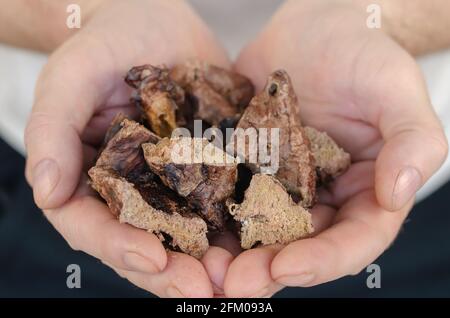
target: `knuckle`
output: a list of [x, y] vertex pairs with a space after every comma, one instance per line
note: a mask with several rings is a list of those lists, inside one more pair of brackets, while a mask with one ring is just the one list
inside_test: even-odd
[[78, 238], [79, 229], [76, 222], [67, 222], [63, 212], [59, 209], [46, 213], [47, 218], [49, 221], [60, 234], [68, 244], [70, 248], [76, 251], [80, 251], [81, 249]]
[[56, 122], [52, 115], [46, 112], [34, 111], [31, 114], [25, 129], [24, 135], [25, 145], [28, 149], [29, 144], [35, 136], [39, 136], [40, 139], [45, 137], [45, 133], [51, 125], [52, 125]]

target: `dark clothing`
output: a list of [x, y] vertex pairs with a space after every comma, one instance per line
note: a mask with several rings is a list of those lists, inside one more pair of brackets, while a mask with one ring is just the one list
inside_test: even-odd
[[[152, 296], [147, 292], [139, 289], [118, 276], [110, 269], [97, 260], [84, 253], [73, 251], [48, 222], [33, 202], [32, 193], [24, 178], [24, 159], [0, 139], [0, 228], [0, 297], [144, 297]], [[449, 241], [450, 219], [450, 182], [415, 207], [393, 246], [375, 262], [381, 267], [381, 289], [369, 289], [366, 285], [366, 279], [369, 273], [363, 272], [356, 276], [343, 278], [337, 281], [310, 288], [288, 288], [277, 294], [276, 297], [450, 297], [450, 245]], [[81, 269], [81, 289], [69, 289], [66, 285], [67, 274], [66, 269], [69, 264], [79, 264]]]

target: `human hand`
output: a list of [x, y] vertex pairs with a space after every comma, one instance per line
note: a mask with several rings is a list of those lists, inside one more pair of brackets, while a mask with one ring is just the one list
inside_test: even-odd
[[33, 189], [35, 200], [48, 219], [74, 249], [83, 251], [96, 257], [135, 284], [159, 296], [197, 296], [208, 297], [220, 291], [214, 290], [209, 277], [217, 284], [222, 284], [227, 266], [232, 257], [230, 253], [220, 247], [211, 247], [201, 262], [187, 255], [173, 252], [167, 253], [156, 236], [119, 222], [87, 186], [85, 172], [88, 167], [92, 166], [96, 151], [111, 120], [116, 113], [122, 112], [131, 116], [135, 115], [134, 106], [129, 105], [130, 90], [123, 81], [124, 74], [133, 66], [147, 63], [173, 65], [194, 57], [225, 67], [229, 66], [228, 59], [205, 26], [183, 1], [134, 0], [130, 1], [110, 1], [97, 7], [79, 31], [65, 42], [52, 54], [37, 83], [35, 102], [27, 127], [25, 136], [27, 152], [26, 176]]
[[269, 296], [285, 286], [313, 286], [348, 275], [356, 274], [378, 257], [393, 241], [413, 204], [415, 193], [443, 163], [447, 153], [447, 141], [430, 103], [422, 75], [414, 59], [383, 31], [370, 29], [366, 25], [367, 14], [365, 10], [353, 5], [353, 1], [287, 1], [256, 40], [243, 50], [235, 65], [236, 70], [250, 77], [256, 85], [257, 91], [261, 89], [268, 74], [276, 69], [283, 68], [290, 74], [299, 98], [300, 109], [304, 124], [326, 131], [352, 156], [352, 166], [327, 189], [319, 192], [319, 203], [312, 212], [316, 232], [314, 237], [294, 242], [286, 246], [271, 246], [248, 250], [236, 257], [230, 265], [225, 280], [225, 294], [232, 297]]

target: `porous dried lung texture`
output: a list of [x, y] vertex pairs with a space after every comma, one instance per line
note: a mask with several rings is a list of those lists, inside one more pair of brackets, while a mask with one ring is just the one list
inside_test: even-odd
[[[310, 149], [309, 142], [301, 125], [297, 97], [293, 89], [290, 78], [286, 72], [282, 70], [278, 70], [270, 75], [263, 91], [254, 97], [245, 111], [237, 126], [243, 129], [255, 128], [259, 134], [258, 128], [279, 128], [279, 166], [276, 176], [282, 183], [286, 187], [288, 191], [300, 197], [300, 203], [305, 207], [311, 207], [315, 202], [316, 176], [314, 158]], [[245, 156], [246, 161], [254, 172], [259, 172], [263, 165], [259, 163], [249, 163], [249, 155], [256, 150], [246, 147]], [[272, 143], [270, 138], [268, 138], [268, 148], [274, 151], [275, 147]], [[248, 138], [246, 141], [248, 147]]]
[[152, 130], [161, 137], [170, 136], [173, 129], [185, 122], [176, 122], [184, 116], [179, 114], [181, 111], [180, 107], [185, 103], [185, 94], [183, 89], [169, 77], [169, 70], [164, 67], [157, 67], [149, 65], [143, 65], [131, 69], [126, 76], [125, 81], [137, 90], [132, 98], [135, 102], [143, 111], [144, 116], [148, 122]]
[[247, 105], [253, 96], [254, 92], [254, 87], [249, 79], [239, 74], [214, 66], [202, 61], [195, 60], [191, 60], [186, 63], [175, 66], [170, 73], [171, 78], [182, 86], [188, 94], [194, 110], [193, 118], [203, 120], [214, 126], [219, 126], [222, 121], [236, 118], [236, 115], [240, 114]]
[[[189, 212], [187, 212], [183, 215], [178, 212], [182, 211], [186, 211], [186, 207], [176, 201], [171, 200], [156, 182], [149, 183], [138, 190], [136, 186], [116, 174], [115, 172], [98, 167], [94, 167], [89, 170], [93, 188], [106, 200], [109, 207], [119, 218], [120, 222], [124, 222], [156, 234], [163, 242], [165, 239], [164, 235], [170, 236], [171, 240], [169, 244], [180, 249], [180, 250], [197, 258], [201, 258], [208, 248], [208, 241], [206, 236], [207, 230], [206, 223], [199, 217]], [[153, 201], [144, 200], [143, 191], [148, 198], [152, 198]]]
[[200, 138], [164, 138], [157, 144], [148, 143], [143, 145], [144, 156], [151, 170], [157, 174], [166, 185], [185, 198], [193, 209], [199, 212], [212, 229], [223, 230], [225, 220], [224, 216], [226, 211], [224, 200], [233, 195], [237, 178], [237, 164], [235, 159], [227, 154], [221, 149], [208, 142], [208, 140]]
[[205, 222], [193, 212], [185, 199], [163, 184], [159, 177], [150, 170], [145, 161], [142, 148], [143, 143], [158, 143], [160, 138], [141, 125], [131, 120], [126, 119], [119, 115], [113, 121], [105, 137], [105, 144], [95, 166], [89, 170], [92, 185], [106, 201], [112, 213], [119, 217], [120, 221], [156, 233], [163, 242], [170, 237], [168, 244], [196, 257], [201, 257], [208, 247], [206, 235], [207, 227]]
[[244, 201], [240, 204], [229, 204], [229, 210], [235, 219], [241, 223], [241, 248], [248, 249], [259, 243], [266, 245], [277, 243], [286, 244], [306, 236], [313, 232], [312, 222], [310, 213], [300, 205], [294, 203], [282, 184], [272, 176], [268, 175], [256, 174], [253, 177], [248, 188], [245, 193]]
[[321, 183], [325, 184], [329, 182], [346, 171], [349, 167], [351, 163], [350, 155], [337, 145], [332, 138], [328, 136], [326, 132], [321, 132], [311, 127], [305, 127], [305, 132], [307, 137], [310, 141], [311, 149], [315, 159], [316, 171]]

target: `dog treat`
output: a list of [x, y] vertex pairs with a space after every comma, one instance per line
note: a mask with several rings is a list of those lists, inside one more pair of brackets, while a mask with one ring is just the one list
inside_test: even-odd
[[235, 204], [233, 203], [228, 205], [230, 214], [241, 223], [240, 235], [242, 248], [248, 249], [259, 243], [266, 245], [277, 243], [286, 244], [306, 236], [313, 232], [312, 222], [310, 213], [304, 208], [293, 201], [282, 184], [275, 177], [267, 175], [257, 174], [252, 177], [249, 188], [246, 190], [244, 200], [241, 204]]
[[[311, 207], [315, 202], [316, 176], [314, 158], [310, 149], [309, 141], [301, 125], [298, 102], [289, 77], [285, 71], [279, 70], [270, 75], [263, 91], [255, 96], [251, 101], [238, 123], [237, 128], [241, 128], [245, 129], [252, 128], [279, 128], [279, 166], [276, 176], [287, 189], [291, 193], [300, 197], [300, 203], [305, 207]], [[248, 163], [254, 172], [259, 172], [261, 169], [261, 165], [257, 163]], [[248, 147], [244, 157], [247, 163], [249, 162], [250, 151]], [[269, 137], [268, 148], [273, 148]]]
[[[115, 117], [106, 133], [94, 167], [89, 170], [90, 184], [106, 202], [112, 212], [120, 221], [155, 234], [166, 247], [201, 258], [209, 247], [207, 234], [226, 230], [238, 232], [243, 249], [276, 243], [285, 244], [309, 236], [313, 231], [312, 219], [309, 210], [316, 202], [316, 187], [326, 184], [346, 171], [350, 165], [350, 156], [325, 133], [310, 127], [303, 127], [297, 98], [288, 74], [281, 69], [270, 74], [264, 90], [255, 96], [253, 85], [246, 77], [201, 61], [192, 60], [171, 69], [149, 65], [133, 67], [127, 74], [125, 80], [133, 89], [132, 101], [141, 109], [143, 124], [127, 119], [122, 113]], [[205, 138], [192, 138], [177, 133], [178, 137], [168, 138], [176, 128], [183, 127], [192, 132], [195, 119], [202, 119], [207, 128], [214, 126], [223, 132], [228, 128], [237, 128], [231, 140], [222, 140], [218, 130]], [[252, 144], [248, 131], [255, 132], [256, 144]], [[242, 132], [245, 139], [238, 141]], [[236, 142], [243, 142], [238, 148]], [[231, 154], [241, 157], [236, 159]]]
[[201, 215], [213, 229], [224, 230], [225, 200], [233, 195], [237, 178], [237, 164], [235, 159], [205, 139], [199, 138], [165, 138], [156, 144], [149, 143], [143, 145], [145, 159], [151, 170], [159, 176], [164, 184], [186, 198], [192, 208], [199, 211]]
[[198, 60], [191, 60], [184, 64], [178, 65], [173, 68], [170, 73], [171, 78], [182, 86], [188, 94], [194, 110], [194, 119], [201, 119], [213, 126], [219, 126], [222, 121], [234, 118], [243, 111], [253, 96], [254, 92], [254, 88], [250, 80], [241, 75]]
[[337, 145], [332, 138], [328, 136], [326, 132], [321, 132], [311, 127], [305, 127], [305, 132], [307, 137], [310, 141], [312, 153], [315, 159], [316, 171], [321, 184], [325, 184], [329, 182], [346, 171], [351, 164], [350, 155]]
[[178, 247], [180, 250], [196, 257], [201, 257], [208, 247], [208, 242], [206, 237], [207, 227], [205, 222], [191, 210], [186, 200], [164, 185], [157, 175], [152, 172], [146, 164], [141, 146], [145, 143], [156, 143], [161, 139], [144, 127], [133, 121], [124, 118], [119, 124], [121, 114], [114, 119], [107, 133], [106, 143], [94, 167], [90, 169], [88, 173], [91, 179], [91, 185], [104, 198], [111, 210], [121, 221], [157, 234], [160, 239], [173, 247]]
[[114, 214], [119, 216], [120, 222], [127, 223], [139, 228], [144, 229], [157, 235], [161, 241], [165, 241], [169, 235], [169, 244], [173, 247], [177, 247], [182, 251], [197, 258], [201, 258], [208, 248], [209, 244], [206, 236], [207, 228], [206, 223], [199, 217], [189, 211], [188, 207], [174, 200], [168, 195], [166, 191], [161, 191], [162, 187], [155, 182], [149, 183], [144, 186], [139, 190], [134, 185], [110, 170], [106, 170], [98, 167], [92, 167], [89, 172], [94, 189], [103, 197]]
[[132, 99], [142, 110], [145, 118], [148, 122], [152, 130], [158, 135], [162, 137], [170, 136], [173, 129], [180, 125], [177, 121], [177, 119], [183, 120], [184, 116], [178, 113], [181, 111], [179, 107], [185, 104], [185, 93], [183, 89], [169, 77], [169, 70], [163, 66], [161, 68], [149, 65], [143, 65], [131, 69], [126, 76], [125, 81], [136, 90]]
[[142, 167], [145, 162], [143, 156], [140, 144], [149, 142], [156, 143], [161, 139], [141, 125], [131, 120], [124, 118], [119, 122], [123, 115], [119, 114], [113, 121], [106, 135], [105, 139], [106, 143], [97, 160], [96, 166], [106, 169], [111, 169], [117, 172], [120, 176], [124, 177], [129, 175], [134, 171], [137, 173]]

